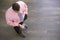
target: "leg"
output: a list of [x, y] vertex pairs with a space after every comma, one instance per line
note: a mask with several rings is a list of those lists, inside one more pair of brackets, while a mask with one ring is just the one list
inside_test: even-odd
[[27, 19], [27, 14], [25, 14], [24, 21]]
[[17, 33], [22, 37], [25, 38], [25, 34], [24, 36], [21, 29], [20, 28], [20, 27], [15, 26], [14, 28]]
[[23, 22], [18, 23], [22, 25], [27, 18], [27, 14], [25, 14], [23, 21]]
[[[25, 14], [24, 21], [27, 19], [27, 14]], [[28, 28], [26, 24], [25, 25], [26, 30]]]
[[22, 30], [21, 32], [20, 27], [15, 26], [14, 28], [17, 33], [20, 34], [22, 33]]
[[[27, 14], [25, 14], [24, 19], [23, 21], [18, 24], [24, 25], [23, 24], [24, 22], [27, 18]], [[26, 30], [28, 28], [26, 24], [25, 26]]]

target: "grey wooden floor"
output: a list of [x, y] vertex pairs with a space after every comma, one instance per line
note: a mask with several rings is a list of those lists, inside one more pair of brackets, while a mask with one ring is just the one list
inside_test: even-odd
[[6, 9], [10, 7], [12, 3], [16, 2], [18, 0], [0, 0], [0, 40], [60, 40], [60, 0], [31, 0], [27, 1], [29, 0], [25, 1], [27, 3], [29, 10], [28, 18], [26, 22], [26, 23], [29, 27], [29, 30], [28, 28], [26, 35], [28, 36], [26, 38], [22, 38], [19, 36], [17, 34], [14, 30], [13, 27], [8, 26], [5, 21], [5, 15], [4, 17]]

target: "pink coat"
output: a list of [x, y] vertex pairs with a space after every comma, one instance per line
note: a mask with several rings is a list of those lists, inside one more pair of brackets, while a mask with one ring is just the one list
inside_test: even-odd
[[[18, 13], [15, 12], [12, 8], [11, 6], [6, 12], [5, 15], [7, 24], [11, 26], [18, 26], [18, 25], [20, 21], [20, 17], [19, 19]], [[24, 15], [27, 14], [28, 14], [28, 9], [26, 4], [22, 1], [17, 1], [19, 2], [15, 2], [18, 3], [20, 6], [20, 11], [18, 12], [22, 13], [24, 19]]]

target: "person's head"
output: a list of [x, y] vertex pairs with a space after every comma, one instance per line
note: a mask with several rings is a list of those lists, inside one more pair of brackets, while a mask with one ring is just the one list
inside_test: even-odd
[[17, 3], [13, 3], [12, 5], [12, 9], [15, 11], [19, 11], [20, 7]]

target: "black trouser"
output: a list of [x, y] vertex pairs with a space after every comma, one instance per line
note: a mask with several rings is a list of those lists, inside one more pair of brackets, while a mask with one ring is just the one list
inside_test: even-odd
[[15, 26], [14, 29], [18, 34], [21, 34], [22, 32], [20, 28], [20, 27]]
[[[19, 28], [21, 27], [15, 26], [14, 28], [17, 33], [20, 34], [22, 33], [21, 29]], [[27, 14], [26, 13], [23, 21], [23, 22], [18, 23], [22, 25], [27, 18]]]
[[23, 21], [23, 22], [18, 23], [22, 25], [27, 18], [27, 14], [26, 13]]

